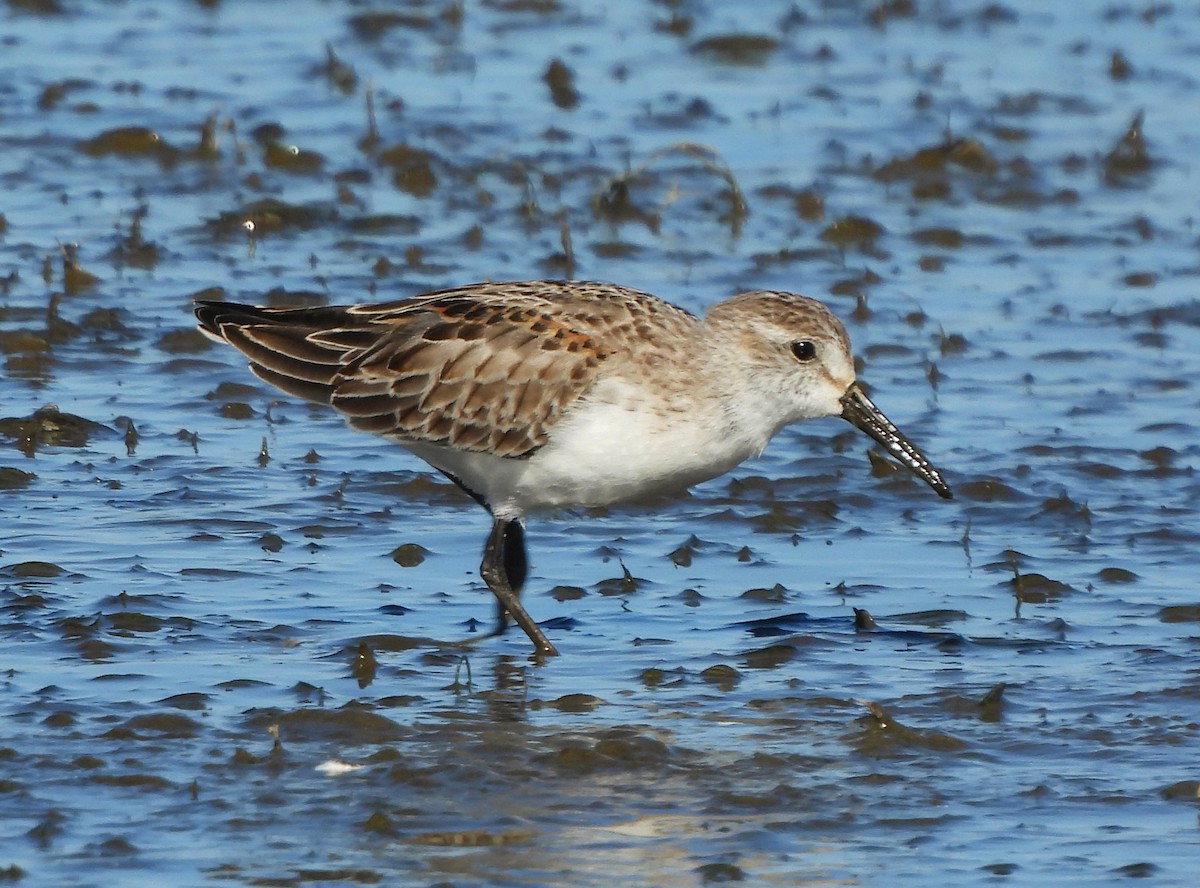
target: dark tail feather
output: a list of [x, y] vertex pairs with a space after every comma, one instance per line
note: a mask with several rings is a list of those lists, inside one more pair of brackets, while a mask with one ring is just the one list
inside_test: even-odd
[[194, 309], [201, 329], [210, 336], [230, 344], [248, 359], [252, 371], [263, 380], [289, 394], [318, 403], [329, 404], [333, 391], [333, 383], [349, 347], [329, 337], [323, 340], [311, 336], [347, 319], [343, 311], [335, 308], [294, 310], [257, 307], [225, 302], [199, 302]]

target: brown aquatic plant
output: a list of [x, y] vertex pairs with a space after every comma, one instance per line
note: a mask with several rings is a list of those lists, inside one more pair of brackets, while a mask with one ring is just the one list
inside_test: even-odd
[[703, 170], [717, 177], [724, 182], [729, 203], [729, 210], [720, 220], [728, 225], [733, 236], [737, 236], [749, 214], [749, 210], [745, 195], [728, 165], [714, 149], [700, 143], [678, 142], [655, 151], [642, 163], [608, 180], [598, 191], [593, 199], [593, 207], [597, 215], [616, 221], [639, 219], [656, 231], [657, 220], [673, 200], [663, 200], [653, 212], [638, 209], [631, 198], [637, 181], [648, 175], [651, 170], [665, 158], [678, 155], [697, 161]]

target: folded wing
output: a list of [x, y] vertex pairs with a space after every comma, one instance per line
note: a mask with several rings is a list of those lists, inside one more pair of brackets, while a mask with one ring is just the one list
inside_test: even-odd
[[484, 451], [511, 458], [527, 457], [549, 440], [550, 430], [566, 408], [588, 390], [606, 354], [590, 334], [544, 295], [479, 286], [390, 303], [296, 309], [264, 308], [221, 302], [198, 302], [195, 312], [203, 331], [243, 352], [257, 376], [286, 393], [338, 409], [355, 428], [401, 441], [419, 442], [467, 451]]

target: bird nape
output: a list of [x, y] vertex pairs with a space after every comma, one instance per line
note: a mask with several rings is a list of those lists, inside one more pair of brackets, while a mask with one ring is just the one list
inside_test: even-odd
[[792, 422], [839, 415], [880, 443], [893, 457], [945, 499], [953, 495], [941, 474], [865, 395], [857, 382], [847, 333], [831, 312], [819, 301], [777, 290], [742, 293], [715, 305], [701, 318], [646, 293], [610, 284], [566, 280], [476, 284], [383, 303], [307, 308], [275, 308], [205, 301], [194, 307], [201, 331], [240, 350], [257, 376], [288, 394], [335, 408], [352, 427], [395, 441], [440, 471], [486, 509], [493, 519], [479, 571], [499, 606], [498, 633], [512, 617], [542, 655], [558, 652], [519, 600], [528, 571], [523, 522], [530, 512], [563, 507], [608, 505], [651, 493], [676, 491], [724, 473], [763, 449], [776, 431]]

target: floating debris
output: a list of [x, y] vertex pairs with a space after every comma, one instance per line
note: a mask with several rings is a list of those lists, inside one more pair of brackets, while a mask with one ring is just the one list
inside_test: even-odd
[[773, 37], [757, 34], [725, 34], [702, 39], [693, 44], [690, 49], [693, 53], [724, 64], [745, 65], [764, 65], [779, 46], [779, 42]]
[[1144, 176], [1151, 170], [1153, 163], [1143, 131], [1144, 117], [1143, 112], [1138, 112], [1114, 147], [1105, 155], [1103, 165], [1103, 179], [1106, 184], [1119, 187], [1128, 187], [1141, 184]]
[[61, 412], [56, 405], [47, 405], [40, 408], [27, 417], [8, 417], [0, 419], [0, 434], [13, 440], [24, 455], [31, 457], [40, 449], [46, 447], [84, 447], [92, 435], [100, 433], [115, 434], [112, 428], [80, 416]]
[[555, 106], [564, 110], [571, 110], [577, 107], [580, 101], [580, 95], [574, 83], [574, 73], [561, 59], [555, 58], [549, 64], [543, 76], [543, 80], [549, 88], [551, 98]]

